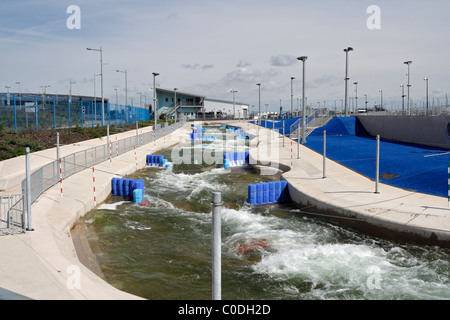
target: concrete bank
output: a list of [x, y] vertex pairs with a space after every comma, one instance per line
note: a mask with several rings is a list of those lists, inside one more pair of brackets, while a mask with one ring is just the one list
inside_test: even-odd
[[[79, 259], [74, 244], [81, 240], [72, 238], [71, 231], [78, 221], [94, 208], [93, 176], [92, 167], [71, 176], [64, 180], [64, 193], [62, 198], [59, 185], [49, 188], [32, 206], [32, 219], [34, 231], [30, 231], [20, 235], [0, 236], [0, 288], [32, 299], [43, 300], [90, 300], [117, 299], [124, 300], [141, 298], [122, 291], [108, 284]], [[95, 166], [95, 181], [97, 205], [101, 204], [109, 195], [111, 190], [111, 178], [116, 177], [123, 177], [145, 167], [146, 155], [188, 141], [191, 124], [187, 123], [183, 127], [164, 137], [136, 149], [137, 164], [134, 151], [128, 152], [113, 158], [112, 164], [108, 161]], [[119, 138], [125, 138], [134, 132], [123, 133]]]
[[[250, 153], [251, 157], [258, 162], [290, 169], [283, 173], [282, 178], [288, 182], [290, 195], [294, 204], [307, 214], [313, 214], [336, 220], [340, 223], [349, 226], [365, 233], [394, 240], [446, 247], [450, 247], [450, 211], [447, 198], [418, 193], [401, 189], [384, 184], [379, 183], [379, 194], [375, 194], [375, 182], [370, 179], [335, 162], [327, 159], [326, 164], [326, 178], [323, 178], [323, 156], [300, 144], [300, 159], [297, 159], [297, 143], [293, 142], [291, 150], [291, 140], [285, 137], [285, 148], [281, 137], [277, 134], [273, 135], [269, 130], [259, 128], [259, 141], [252, 142], [258, 148], [253, 148]], [[258, 133], [254, 128], [252, 133]]]

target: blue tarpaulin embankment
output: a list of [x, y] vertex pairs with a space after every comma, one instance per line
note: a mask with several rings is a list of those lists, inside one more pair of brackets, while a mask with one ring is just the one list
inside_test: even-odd
[[[380, 145], [380, 182], [401, 188], [439, 196], [447, 197], [448, 191], [448, 161], [450, 161], [450, 150], [414, 144], [381, 140]], [[323, 155], [323, 131], [326, 130], [327, 136], [327, 157], [370, 178], [375, 180], [376, 158], [376, 138], [369, 135], [356, 117], [343, 117], [333, 119], [325, 126], [314, 131], [306, 140], [306, 146]]]

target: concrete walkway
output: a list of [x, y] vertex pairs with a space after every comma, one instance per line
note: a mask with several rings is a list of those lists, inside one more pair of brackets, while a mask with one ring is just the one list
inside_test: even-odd
[[[446, 198], [424, 195], [380, 184], [380, 194], [374, 194], [375, 182], [332, 161], [327, 160], [327, 177], [323, 179], [322, 156], [304, 146], [300, 146], [300, 159], [297, 159], [297, 144], [285, 137], [285, 148], [281, 137], [269, 130], [260, 127], [258, 139], [252, 139], [251, 158], [259, 163], [272, 165], [286, 172], [281, 176], [289, 182], [289, 191], [293, 201], [306, 213], [321, 214], [336, 218], [341, 222], [366, 232], [398, 239], [417, 241], [450, 246], [450, 212]], [[140, 299], [136, 296], [124, 292], [110, 285], [79, 260], [74, 243], [81, 240], [70, 233], [80, 219], [94, 208], [92, 169], [87, 169], [64, 180], [64, 194], [62, 199], [58, 185], [46, 191], [32, 206], [34, 230], [23, 234], [0, 237], [0, 287], [5, 292], [11, 292], [28, 298], [41, 300]], [[184, 127], [167, 136], [137, 149], [138, 166], [133, 150], [113, 159], [112, 165], [107, 161], [95, 167], [97, 205], [101, 204], [109, 195], [111, 188], [111, 179], [128, 175], [145, 166], [145, 156], [187, 141], [191, 130], [189, 122]], [[233, 123], [251, 134], [258, 134], [254, 126], [241, 121]]]

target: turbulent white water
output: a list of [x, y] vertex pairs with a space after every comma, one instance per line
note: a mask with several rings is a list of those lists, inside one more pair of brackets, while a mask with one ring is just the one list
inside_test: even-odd
[[[299, 210], [288, 206], [270, 205], [253, 207], [246, 203], [246, 186], [243, 179], [255, 181], [259, 176], [232, 175], [230, 170], [219, 168], [208, 171], [195, 173], [178, 172], [172, 169], [151, 171], [142, 175], [146, 182], [145, 199], [151, 204], [147, 207], [121, 202], [103, 206], [102, 223], [112, 224], [101, 227], [105, 230], [122, 230], [123, 234], [115, 235], [112, 252], [126, 252], [127, 259], [134, 263], [125, 265], [134, 271], [118, 270], [121, 274], [130, 273], [129, 283], [141, 282], [145, 297], [205, 299], [210, 297], [210, 276], [211, 216], [209, 212], [212, 191], [223, 191], [224, 204], [222, 208], [223, 296], [229, 299], [444, 299], [450, 299], [450, 265], [449, 250], [440, 248], [401, 244], [367, 236], [303, 213]], [[140, 278], [148, 279], [148, 283], [134, 278], [132, 274], [139, 274]], [[183, 295], [182, 291], [192, 292], [190, 296]], [[119, 263], [113, 268], [122, 267]]]

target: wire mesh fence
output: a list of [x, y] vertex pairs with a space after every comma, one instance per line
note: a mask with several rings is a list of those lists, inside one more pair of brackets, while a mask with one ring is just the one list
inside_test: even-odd
[[4, 195], [0, 196], [0, 235], [5, 235], [12, 234], [21, 233], [25, 231], [25, 222], [24, 197], [21, 193], [18, 195]]
[[150, 118], [150, 113], [148, 109], [130, 106], [126, 106], [107, 103], [102, 104], [102, 101], [86, 101], [81, 98], [61, 98], [55, 97], [28, 95], [16, 95], [0, 94], [0, 125], [4, 130], [13, 131], [38, 130], [56, 129], [63, 128], [104, 126], [113, 124], [117, 126], [133, 124], [137, 121], [148, 121]]

